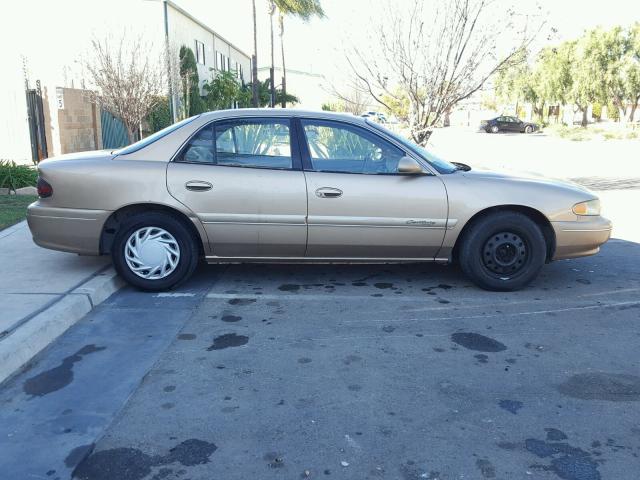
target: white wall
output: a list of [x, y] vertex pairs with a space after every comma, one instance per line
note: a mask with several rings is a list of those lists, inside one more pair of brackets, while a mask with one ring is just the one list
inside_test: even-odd
[[[178, 10], [169, 5], [168, 9], [169, 29], [169, 42], [173, 47], [179, 49], [181, 45], [189, 46], [196, 56], [196, 40], [204, 44], [205, 52], [205, 65], [197, 64], [201, 90], [205, 82], [211, 80], [213, 73], [212, 69], [216, 69], [216, 56], [218, 52], [231, 59], [231, 70], [235, 69], [236, 62], [242, 65], [245, 82], [250, 82], [250, 58], [217, 35], [182, 13]], [[252, 21], [248, 16], [247, 21]]]

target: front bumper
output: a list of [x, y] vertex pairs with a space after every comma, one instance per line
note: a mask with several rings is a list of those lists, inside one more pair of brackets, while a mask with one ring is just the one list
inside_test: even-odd
[[552, 222], [552, 226], [555, 232], [556, 240], [556, 246], [553, 260], [572, 258], [591, 255], [598, 253], [600, 246], [606, 242], [610, 237], [612, 228], [612, 222], [604, 217], [598, 216], [591, 217], [582, 217], [577, 221]]
[[87, 255], [100, 255], [100, 239], [104, 223], [112, 212], [101, 210], [95, 210], [47, 207], [37, 201], [28, 207], [27, 216], [27, 221], [35, 243], [40, 246], [45, 248]]

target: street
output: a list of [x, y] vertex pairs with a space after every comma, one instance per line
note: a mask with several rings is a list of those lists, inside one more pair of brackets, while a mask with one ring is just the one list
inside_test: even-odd
[[[175, 291], [148, 294], [126, 287], [110, 297], [53, 343], [28, 368], [0, 388], [0, 454], [3, 479], [179, 480], [336, 478], [341, 479], [634, 479], [640, 469], [640, 364], [638, 353], [640, 306], [640, 249], [637, 226], [616, 207], [614, 237], [597, 256], [549, 263], [531, 286], [516, 293], [485, 292], [471, 285], [457, 267], [425, 264], [383, 265], [253, 265], [201, 266], [193, 279]], [[638, 198], [638, 188], [597, 192], [621, 196], [618, 205]], [[635, 170], [616, 172], [616, 177], [635, 178]]]

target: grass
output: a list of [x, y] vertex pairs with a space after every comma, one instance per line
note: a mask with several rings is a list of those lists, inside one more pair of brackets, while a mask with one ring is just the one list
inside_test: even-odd
[[27, 208], [28, 205], [36, 200], [37, 196], [23, 195], [0, 195], [0, 230], [2, 230], [17, 223], [26, 218]]
[[614, 140], [630, 140], [640, 138], [640, 129], [629, 126], [614, 125], [607, 128], [591, 124], [585, 128], [578, 126], [570, 126], [559, 124], [553, 124], [545, 127], [544, 131], [558, 137], [573, 141], [583, 141], [595, 139]]

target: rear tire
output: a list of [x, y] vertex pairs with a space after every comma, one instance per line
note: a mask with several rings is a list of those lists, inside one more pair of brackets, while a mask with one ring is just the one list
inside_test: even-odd
[[464, 235], [460, 249], [460, 265], [464, 273], [480, 288], [493, 291], [512, 291], [521, 289], [530, 283], [539, 273], [546, 260], [546, 243], [543, 233], [536, 223], [525, 215], [517, 212], [501, 212], [491, 214], [476, 221]]
[[173, 288], [190, 277], [197, 267], [199, 252], [197, 241], [185, 225], [173, 216], [159, 212], [150, 212], [135, 215], [126, 219], [122, 224], [115, 237], [111, 252], [113, 264], [118, 274], [130, 284], [141, 289], [149, 291], [160, 291]]
[[529, 134], [533, 132], [533, 127], [529, 125], [525, 127], [524, 132], [524, 133]]
[[499, 129], [497, 125], [494, 125], [490, 127], [490, 133], [494, 133], [494, 134], [499, 132]]

